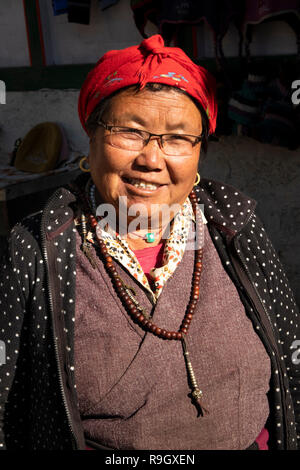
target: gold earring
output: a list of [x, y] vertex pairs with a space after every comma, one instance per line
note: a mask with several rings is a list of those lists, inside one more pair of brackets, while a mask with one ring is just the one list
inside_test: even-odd
[[199, 184], [200, 180], [200, 175], [201, 174], [197, 173], [197, 179], [195, 183], [194, 182], [194, 186], [197, 186]]
[[79, 162], [79, 167], [81, 171], [86, 172], [90, 172], [90, 168], [88, 169], [83, 166], [84, 161], [88, 159], [87, 158], [85, 155]]

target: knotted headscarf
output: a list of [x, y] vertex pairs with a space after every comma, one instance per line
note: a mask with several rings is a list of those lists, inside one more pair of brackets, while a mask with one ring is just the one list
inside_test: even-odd
[[165, 47], [163, 39], [160, 35], [155, 35], [142, 41], [140, 45], [131, 47], [121, 50], [113, 50], [106, 53], [89, 73], [82, 86], [80, 93], [78, 107], [80, 120], [83, 127], [86, 131], [86, 121], [96, 106], [104, 99], [116, 91], [129, 86], [138, 84], [141, 90], [149, 82], [167, 84], [185, 91], [199, 102], [208, 116], [210, 133], [215, 132], [217, 113], [216, 90], [215, 79], [206, 69], [195, 64], [180, 48], [172, 47]]

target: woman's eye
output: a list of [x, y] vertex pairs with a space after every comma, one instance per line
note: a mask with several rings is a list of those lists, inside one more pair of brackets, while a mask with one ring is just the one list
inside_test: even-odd
[[129, 139], [141, 139], [142, 137], [139, 133], [132, 130], [128, 130], [124, 131], [124, 130], [121, 132], [123, 136]]
[[119, 129], [115, 129], [113, 133], [123, 139], [130, 140], [139, 140], [143, 139], [143, 138], [140, 133], [134, 130], [135, 129], [131, 129], [117, 128]]
[[176, 141], [179, 142], [186, 142], [190, 140], [185, 136], [183, 136], [176, 134], [173, 135], [171, 135], [166, 138], [167, 141], [172, 142]]

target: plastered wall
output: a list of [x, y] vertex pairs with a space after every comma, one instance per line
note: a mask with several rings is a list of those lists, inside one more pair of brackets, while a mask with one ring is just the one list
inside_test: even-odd
[[[112, 7], [102, 11], [98, 0], [91, 0], [90, 25], [85, 25], [68, 22], [67, 14], [53, 16], [51, 0], [39, 0], [40, 11], [46, 60], [47, 65], [81, 63], [95, 63], [107, 50], [124, 48], [139, 43], [142, 39], [141, 35], [135, 25], [130, 0], [121, 0]], [[22, 0], [1, 0], [0, 5], [0, 67], [26, 66], [30, 65]], [[292, 29], [285, 23], [281, 21], [272, 21], [272, 22], [256, 26], [251, 47], [252, 55], [296, 54], [296, 40]], [[214, 43], [212, 33], [209, 27], [203, 22], [198, 29], [197, 46], [199, 57], [214, 57]], [[223, 41], [224, 54], [228, 57], [237, 56], [239, 37], [236, 29], [232, 24]], [[149, 21], [145, 30], [148, 35], [157, 34], [157, 28]]]

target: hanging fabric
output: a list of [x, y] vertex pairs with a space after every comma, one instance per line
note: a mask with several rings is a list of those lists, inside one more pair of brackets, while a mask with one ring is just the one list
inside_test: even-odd
[[89, 24], [90, 20], [90, 14], [91, 0], [68, 0], [68, 22], [74, 23], [85, 24]]
[[[166, 43], [168, 44], [175, 39], [180, 27], [185, 24], [197, 25], [205, 21], [212, 33], [215, 46], [216, 57], [223, 56], [221, 42], [227, 31], [231, 22], [235, 24], [240, 32], [244, 14], [244, 2], [239, 0], [225, 0], [220, 4], [219, 0], [200, 1], [196, 0], [164, 0], [160, 1], [154, 0], [131, 0], [131, 7], [133, 11], [135, 23], [142, 36], [146, 38], [145, 27], [149, 20], [159, 28], [159, 32], [163, 37]], [[242, 32], [240, 35], [240, 43], [242, 40]]]
[[119, 2], [119, 0], [99, 0], [100, 7], [102, 11], [112, 6], [113, 6]]
[[253, 33], [255, 30], [255, 25], [265, 22], [274, 21], [284, 21], [291, 27], [295, 34], [296, 38], [298, 60], [300, 60], [300, 0], [246, 0], [246, 5], [244, 23], [243, 27], [245, 33], [246, 41], [245, 45], [246, 55], [249, 60], [250, 56], [250, 45], [252, 41]]
[[68, 0], [52, 0], [52, 4], [54, 15], [55, 16], [56, 16], [67, 13], [68, 9]]

